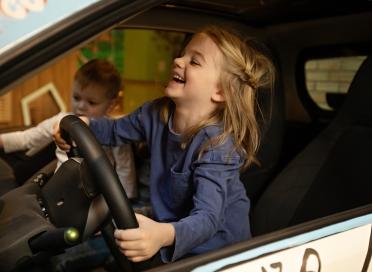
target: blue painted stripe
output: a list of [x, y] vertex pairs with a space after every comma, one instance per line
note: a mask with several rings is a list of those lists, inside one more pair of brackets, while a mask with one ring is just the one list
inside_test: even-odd
[[191, 271], [196, 272], [204, 272], [215, 271], [229, 265], [240, 262], [249, 260], [256, 257], [266, 254], [304, 244], [308, 242], [322, 238], [331, 235], [349, 230], [355, 228], [368, 224], [372, 223], [372, 214], [362, 216], [358, 217], [345, 221], [341, 222], [312, 231], [282, 240], [258, 247], [226, 258], [222, 259], [216, 261], [196, 268]]

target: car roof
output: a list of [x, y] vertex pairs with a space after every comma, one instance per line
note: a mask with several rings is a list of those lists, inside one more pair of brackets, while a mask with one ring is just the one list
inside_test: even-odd
[[372, 10], [372, 1], [365, 0], [363, 1], [344, 1], [305, 0], [220, 0], [216, 1], [206, 0], [175, 0], [167, 2], [167, 5], [173, 5], [180, 8], [197, 10], [212, 13], [219, 13], [231, 16], [253, 26], [263, 26], [298, 21], [302, 21], [311, 19], [336, 16], [353, 14]]
[[[189, 14], [194, 14], [194, 18], [198, 17], [194, 23], [195, 27], [186, 28], [183, 26], [191, 26], [194, 22], [177, 22], [174, 17], [168, 20], [164, 25], [169, 29], [182, 30], [191, 31], [202, 24], [227, 21], [251, 29], [278, 25], [290, 22], [300, 22], [312, 19], [367, 12], [372, 11], [372, 1], [325, 1], [297, 0], [293, 1], [287, 0], [220, 0], [216, 1], [204, 0], [179, 0], [163, 1], [159, 0], [145, 1], [138, 0], [134, 1], [114, 1], [81, 0], [77, 1], [90, 3], [89, 7], [67, 17], [53, 25], [49, 25], [39, 33], [24, 40], [20, 43], [15, 43], [13, 47], [2, 54], [0, 49], [0, 93], [4, 93], [13, 85], [25, 76], [35, 72], [47, 63], [107, 30], [123, 23], [125, 24], [134, 17], [133, 25], [136, 25], [137, 15], [155, 9], [167, 11], [185, 12]], [[8, 26], [0, 34], [3, 39], [4, 32], [13, 32]], [[159, 21], [166, 20], [160, 16], [152, 20], [155, 24]], [[64, 6], [68, 2], [75, 3], [76, 1], [64, 1]], [[51, 2], [59, 2], [55, 0], [46, 2], [51, 6]], [[5, 15], [1, 14], [0, 19], [0, 24]]]

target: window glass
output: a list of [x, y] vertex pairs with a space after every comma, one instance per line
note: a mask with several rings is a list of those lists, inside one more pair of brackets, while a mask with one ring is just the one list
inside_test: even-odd
[[[130, 113], [146, 101], [162, 96], [165, 87], [170, 77], [173, 60], [180, 52], [186, 37], [185, 33], [155, 30], [135, 29], [115, 29], [102, 34], [88, 43], [64, 56], [26, 80], [21, 82], [5, 95], [0, 96], [0, 129], [10, 129], [36, 125], [43, 120], [52, 116], [61, 110], [70, 111], [72, 82], [75, 74], [81, 65], [93, 58], [102, 58], [110, 60], [121, 73], [123, 80], [123, 86], [118, 107], [113, 111], [113, 116], [118, 116]], [[22, 109], [22, 104], [29, 97], [33, 97], [32, 103], [28, 104], [26, 111]]]
[[180, 52], [187, 34], [183, 33], [155, 30], [133, 29], [120, 29], [104, 34], [92, 42], [81, 48], [78, 54], [78, 59], [79, 65], [92, 58], [102, 58], [109, 59], [118, 68], [122, 75], [123, 81], [123, 89], [122, 110], [117, 114], [126, 114], [134, 110], [146, 101], [162, 96], [164, 88], [170, 77], [173, 60]]
[[29, 38], [36, 35], [47, 28], [67, 17], [99, 1], [97, 0], [66, 0], [62, 1], [58, 0], [50, 0], [46, 1], [42, 0], [25, 0], [21, 1], [13, 0], [0, 0], [0, 55], [15, 46]]
[[346, 93], [357, 70], [366, 57], [366, 56], [349, 56], [347, 57], [340, 57], [324, 59], [318, 59], [310, 60], [305, 63], [305, 74], [306, 86], [310, 96], [319, 107], [325, 110], [333, 110], [337, 108]]

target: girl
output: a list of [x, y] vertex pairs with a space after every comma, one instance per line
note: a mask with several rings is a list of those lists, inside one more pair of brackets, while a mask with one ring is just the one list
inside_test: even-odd
[[[118, 247], [132, 262], [139, 262], [150, 258], [160, 251], [162, 262], [171, 262], [187, 255], [199, 254], [250, 238], [249, 215], [250, 204], [239, 176], [239, 171], [255, 161], [255, 154], [259, 144], [259, 131], [256, 119], [256, 93], [258, 88], [273, 81], [273, 70], [271, 62], [263, 55], [247, 45], [236, 36], [221, 28], [213, 26], [206, 28], [195, 34], [184, 50], [182, 56], [175, 59], [172, 77], [165, 90], [165, 97], [145, 104], [131, 114], [118, 120], [102, 119], [85, 119], [100, 143], [107, 145], [120, 145], [129, 141], [146, 141], [150, 149], [151, 157], [150, 191], [155, 221], [140, 214], [136, 214], [139, 225], [138, 229], [116, 230], [115, 236]], [[70, 147], [59, 137], [58, 144], [66, 150]]]

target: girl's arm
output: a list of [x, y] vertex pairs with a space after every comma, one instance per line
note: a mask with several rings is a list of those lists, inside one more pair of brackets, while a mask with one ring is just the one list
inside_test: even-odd
[[96, 137], [99, 143], [110, 146], [118, 146], [129, 143], [137, 141], [147, 141], [151, 132], [151, 125], [153, 121], [152, 118], [154, 113], [150, 105], [146, 104], [128, 115], [117, 119], [104, 118], [96, 119], [89, 119], [89, 126], [93, 133]]
[[[116, 119], [103, 118], [93, 119], [88, 119], [85, 117], [79, 117], [88, 124], [91, 130], [100, 144], [110, 146], [119, 146], [124, 143], [124, 144], [135, 141], [148, 141], [150, 137], [154, 115], [155, 117], [158, 113], [154, 111], [151, 103], [147, 103], [129, 115]], [[56, 144], [64, 151], [69, 151], [70, 147], [61, 137], [59, 127], [57, 127], [54, 136]]]

